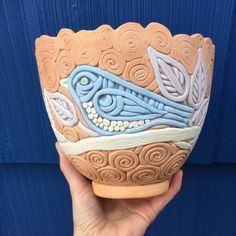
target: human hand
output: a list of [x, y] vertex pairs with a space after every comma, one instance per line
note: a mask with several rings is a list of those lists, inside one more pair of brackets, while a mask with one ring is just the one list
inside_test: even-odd
[[92, 235], [101, 236], [124, 236], [128, 235], [139, 236], [144, 235], [147, 228], [167, 204], [171, 201], [181, 188], [183, 174], [182, 170], [178, 171], [173, 177], [171, 181], [169, 190], [164, 195], [143, 199], [128, 199], [120, 200], [100, 198], [95, 195], [93, 191], [91, 182], [78, 172], [69, 161], [63, 152], [58, 143], [56, 145], [60, 158], [60, 167], [69, 184], [72, 200], [73, 213], [74, 231], [74, 236], [94, 236]]

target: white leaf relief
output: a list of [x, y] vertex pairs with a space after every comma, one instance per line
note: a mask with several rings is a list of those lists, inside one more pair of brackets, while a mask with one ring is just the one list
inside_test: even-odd
[[44, 96], [43, 96], [45, 104], [46, 109], [50, 122], [52, 128], [57, 139], [60, 143], [64, 142], [68, 142], [68, 141], [62, 134], [58, 132], [55, 126], [51, 113], [48, 102], [47, 100], [49, 100], [46, 97], [46, 91], [44, 88]]
[[190, 89], [189, 94], [188, 101], [190, 105], [197, 109], [201, 106], [202, 101], [203, 101], [206, 88], [206, 73], [204, 64], [202, 58], [202, 53], [201, 49], [202, 48], [198, 49], [198, 61], [194, 72], [191, 79]]
[[148, 50], [149, 57], [154, 70], [155, 77], [162, 95], [171, 100], [177, 102], [182, 102], [187, 98], [189, 91], [190, 84], [190, 80], [187, 72], [183, 65], [169, 56], [161, 53], [157, 51], [151, 47], [149, 47]]
[[207, 113], [209, 101], [209, 97], [207, 98], [205, 98], [202, 102], [198, 110], [196, 110], [192, 118], [191, 123], [190, 125], [194, 126], [198, 126], [202, 128]]
[[77, 113], [76, 115], [76, 110], [73, 104], [67, 97], [62, 94], [58, 92], [54, 93], [51, 93], [47, 91], [45, 91], [45, 94], [51, 109], [53, 112], [57, 117], [61, 123], [65, 126], [70, 126], [70, 127], [74, 125], [78, 122]]

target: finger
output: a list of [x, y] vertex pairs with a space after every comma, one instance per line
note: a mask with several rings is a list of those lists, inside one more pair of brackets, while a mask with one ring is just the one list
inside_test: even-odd
[[60, 159], [60, 168], [64, 175], [70, 187], [71, 193], [72, 195], [76, 195], [80, 193], [82, 190], [90, 185], [89, 181], [75, 169], [75, 168], [70, 162], [64, 153], [60, 146], [58, 142], [55, 145], [59, 155]]
[[152, 204], [153, 208], [157, 215], [158, 214], [163, 210], [163, 209], [175, 196], [179, 191], [181, 189], [182, 183], [183, 171], [181, 170], [179, 170], [172, 178], [169, 189], [166, 193], [160, 196], [155, 197], [151, 199], [150, 200]]

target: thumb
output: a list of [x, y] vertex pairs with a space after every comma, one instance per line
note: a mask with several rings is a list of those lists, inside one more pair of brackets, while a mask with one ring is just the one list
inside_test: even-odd
[[[95, 225], [103, 220], [104, 220], [103, 210], [100, 205], [100, 203], [98, 199], [93, 192], [91, 183], [84, 176], [80, 174], [70, 162], [63, 152], [59, 144], [56, 142], [56, 147], [59, 154], [60, 160], [60, 167], [64, 175], [68, 182], [70, 189], [72, 200], [73, 214], [74, 228], [74, 232], [81, 231], [87, 231]], [[78, 235], [75, 232], [74, 235]], [[100, 218], [97, 216], [102, 216]]]
[[60, 161], [60, 168], [66, 179], [69, 185], [72, 197], [73, 199], [73, 196], [77, 196], [85, 190], [85, 189], [90, 188], [91, 188], [91, 185], [89, 181], [81, 174], [76, 169], [70, 162], [66, 156], [61, 148], [59, 143], [57, 141], [55, 145], [59, 155]]

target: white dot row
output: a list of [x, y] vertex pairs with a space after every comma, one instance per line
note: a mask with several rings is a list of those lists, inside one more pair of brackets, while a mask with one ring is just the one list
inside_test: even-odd
[[88, 117], [96, 126], [101, 128], [106, 131], [110, 131], [110, 132], [114, 131], [118, 132], [119, 131], [123, 131], [127, 129], [133, 128], [137, 128], [146, 124], [150, 122], [150, 120], [129, 121], [111, 121], [107, 119], [100, 117], [94, 108], [92, 103], [91, 101], [87, 103], [83, 103], [83, 107], [84, 107], [88, 115]]

